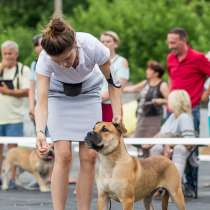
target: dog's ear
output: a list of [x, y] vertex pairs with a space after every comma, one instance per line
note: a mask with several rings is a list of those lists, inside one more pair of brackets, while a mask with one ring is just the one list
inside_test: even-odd
[[96, 125], [101, 123], [101, 121], [97, 121], [94, 126], [93, 129], [95, 129]]
[[127, 131], [123, 123], [122, 122], [120, 123], [113, 123], [113, 124], [119, 132], [123, 135], [124, 135], [128, 132]]

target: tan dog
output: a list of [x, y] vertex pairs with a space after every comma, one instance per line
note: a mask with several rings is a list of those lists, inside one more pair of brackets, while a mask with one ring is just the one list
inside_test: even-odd
[[3, 165], [2, 176], [2, 190], [8, 190], [8, 187], [9, 181], [11, 177], [11, 169], [15, 166], [19, 167], [26, 171], [30, 172], [35, 178], [39, 186], [41, 192], [46, 192], [50, 191], [50, 188], [49, 177], [51, 173], [53, 165], [54, 153], [53, 148], [50, 148], [49, 152], [45, 155], [42, 157], [39, 156], [38, 152], [34, 149], [22, 147], [17, 147], [9, 150], [8, 151]]
[[157, 189], [162, 188], [166, 190], [162, 200], [162, 209], [167, 210], [169, 194], [176, 204], [179, 210], [185, 210], [185, 203], [181, 185], [181, 181], [175, 165], [168, 159], [162, 156], [154, 156], [143, 160], [139, 160], [136, 158], [129, 155], [124, 144], [122, 135], [127, 131], [121, 126], [106, 122], [98, 122], [92, 132], [88, 133], [85, 139], [85, 141], [89, 148], [95, 149], [99, 154], [100, 163], [99, 164], [99, 172], [96, 178], [98, 193], [98, 210], [103, 210], [107, 209], [107, 203], [108, 199], [113, 199], [120, 202], [123, 206], [123, 210], [134, 210], [134, 202], [143, 199], [146, 210], [150, 210], [152, 206], [152, 196]]

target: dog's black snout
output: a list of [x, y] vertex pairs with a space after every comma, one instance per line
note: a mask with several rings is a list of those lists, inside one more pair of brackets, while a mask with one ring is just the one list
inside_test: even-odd
[[93, 136], [93, 132], [88, 132], [87, 135], [87, 137], [89, 137]]
[[91, 141], [93, 138], [93, 133], [92, 132], [88, 132], [85, 138], [85, 141]]
[[99, 134], [93, 131], [92, 132], [88, 132], [85, 138], [85, 141], [86, 143], [89, 147], [98, 151], [99, 150], [104, 147], [102, 145], [98, 145], [100, 144], [102, 140]]
[[93, 131], [89, 132], [88, 132], [85, 138], [86, 141], [91, 141], [98, 142], [98, 140], [99, 138], [97, 133]]
[[51, 149], [48, 153], [49, 156], [54, 156], [54, 153]]

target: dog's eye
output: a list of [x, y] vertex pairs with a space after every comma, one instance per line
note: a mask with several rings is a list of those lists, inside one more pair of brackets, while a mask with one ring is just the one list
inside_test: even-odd
[[103, 127], [102, 127], [101, 131], [104, 132], [108, 132], [109, 131], [105, 126]]

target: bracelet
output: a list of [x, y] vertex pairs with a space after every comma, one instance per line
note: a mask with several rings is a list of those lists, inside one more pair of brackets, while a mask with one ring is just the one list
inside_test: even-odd
[[41, 133], [45, 135], [45, 131], [41, 130], [37, 130], [39, 131], [36, 131], [36, 133]]
[[110, 77], [111, 78], [107, 79], [107, 82], [116, 88], [121, 88], [121, 84], [117, 82], [114, 81], [111, 73], [110, 72]]

